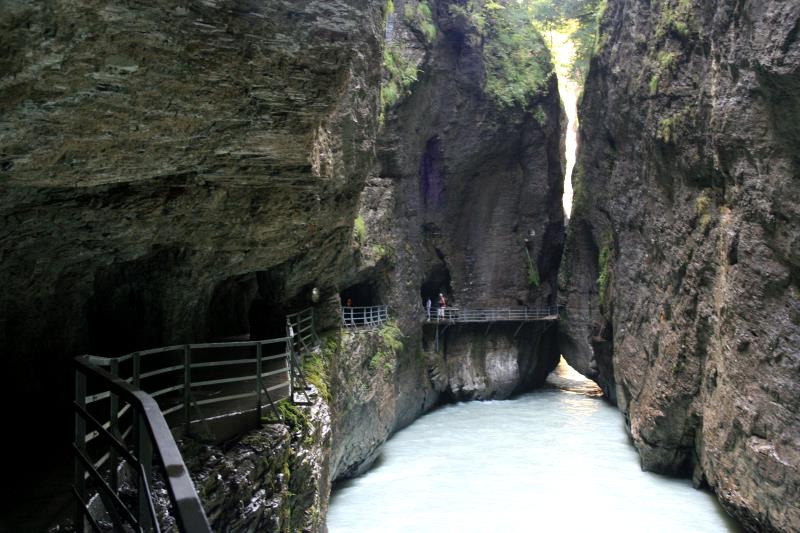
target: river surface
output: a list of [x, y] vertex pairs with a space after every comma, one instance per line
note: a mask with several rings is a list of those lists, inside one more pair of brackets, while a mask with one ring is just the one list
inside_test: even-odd
[[550, 375], [548, 388], [507, 401], [470, 402], [446, 406], [423, 417], [388, 440], [376, 465], [364, 475], [335, 487], [327, 520], [330, 533], [401, 532], [484, 532], [551, 531], [676, 532], [714, 532], [739, 531], [728, 519], [711, 494], [693, 489], [689, 481], [672, 479], [641, 471], [637, 455], [625, 432], [623, 416], [599, 397], [598, 387], [563, 363]]

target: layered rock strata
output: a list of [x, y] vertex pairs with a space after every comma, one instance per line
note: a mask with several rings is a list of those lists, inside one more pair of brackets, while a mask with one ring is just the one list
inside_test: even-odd
[[[0, 9], [0, 274], [0, 341], [6, 405], [14, 405], [5, 422], [26, 438], [13, 462], [32, 476], [31, 464], [67, 464], [72, 386], [69, 358], [86, 352], [106, 356], [163, 345], [229, 337], [282, 337], [286, 314], [307, 306], [312, 285], [330, 293], [348, 264], [352, 224], [363, 183], [374, 166], [380, 80], [382, 6], [365, 0], [316, 1], [105, 2], [68, 0], [35, 2], [5, 2]], [[48, 443], [45, 451], [29, 443]]]
[[647, 470], [692, 475], [696, 484], [709, 484], [727, 510], [753, 531], [800, 531], [800, 341], [800, 189], [797, 185], [800, 95], [800, 4], [789, 2], [644, 2], [624, 0], [609, 3], [601, 25], [599, 53], [593, 60], [581, 108], [581, 144], [575, 180], [576, 203], [570, 224], [561, 281], [568, 318], [562, 322], [561, 348], [571, 365], [597, 379], [626, 415], [631, 436]]
[[0, 117], [0, 240], [3, 244], [0, 266], [0, 346], [5, 374], [14, 376], [3, 393], [31, 399], [21, 403], [20, 423], [26, 425], [39, 400], [66, 407], [72, 384], [67, 360], [78, 353], [115, 354], [166, 344], [232, 336], [278, 336], [266, 326], [259, 332], [253, 323], [268, 315], [280, 333], [285, 313], [309, 305], [308, 288], [335, 286], [346, 259], [359, 192], [374, 163], [380, 69], [381, 7], [364, 0], [252, 2], [89, 2], [68, 0], [63, 2], [7, 2], [0, 11], [2, 34]]

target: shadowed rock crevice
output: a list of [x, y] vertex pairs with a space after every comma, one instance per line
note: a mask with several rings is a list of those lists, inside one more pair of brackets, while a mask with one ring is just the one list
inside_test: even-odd
[[420, 164], [420, 194], [424, 208], [435, 212], [443, 207], [445, 187], [445, 171], [442, 150], [438, 136], [436, 135], [427, 140]]

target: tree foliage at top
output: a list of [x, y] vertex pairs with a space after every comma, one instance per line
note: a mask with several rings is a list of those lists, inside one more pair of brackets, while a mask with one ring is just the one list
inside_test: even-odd
[[567, 33], [575, 45], [575, 54], [570, 68], [573, 80], [580, 81], [585, 77], [597, 38], [598, 21], [605, 8], [606, 0], [468, 0], [462, 4], [451, 4], [450, 11], [453, 15], [467, 17], [480, 34], [486, 37], [484, 51], [487, 67], [487, 91], [504, 105], [525, 105], [528, 99], [543, 88], [552, 72], [553, 68], [542, 33], [556, 30]]
[[606, 7], [606, 0], [522, 0], [528, 5], [532, 15], [540, 29], [544, 31], [558, 30], [567, 32], [575, 45], [575, 55], [571, 66], [572, 78], [578, 81], [582, 80], [587, 73], [589, 62], [594, 51], [598, 35], [599, 21]]
[[453, 15], [467, 17], [478, 32], [484, 39], [483, 51], [486, 68], [486, 91], [500, 104], [510, 107], [516, 105], [524, 107], [529, 104], [532, 98], [544, 88], [553, 70], [549, 52], [540, 33], [535, 26], [531, 11], [526, 2], [511, 1], [502, 3], [491, 0], [484, 2], [477, 0], [470, 0], [464, 5], [452, 4], [449, 9]]
[[541, 35], [534, 26], [529, 9], [522, 3], [511, 2], [503, 6], [494, 2], [487, 2], [487, 25], [486, 30], [489, 37], [484, 46], [484, 55], [487, 60], [487, 71], [486, 90], [506, 106], [518, 104], [524, 107], [528, 102], [530, 97], [534, 96], [544, 88], [553, 70], [549, 52]]

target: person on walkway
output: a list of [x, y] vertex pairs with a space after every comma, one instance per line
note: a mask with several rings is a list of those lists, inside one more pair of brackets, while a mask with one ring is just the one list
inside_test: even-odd
[[426, 306], [427, 316], [427, 321], [430, 321], [431, 319], [431, 311], [432, 303], [430, 298], [427, 298]]
[[345, 315], [345, 319], [346, 325], [355, 326], [353, 318], [352, 299], [348, 297], [346, 301]]
[[446, 301], [444, 295], [441, 293], [439, 293], [439, 307], [438, 309], [437, 318], [442, 319], [446, 318], [445, 317]]

